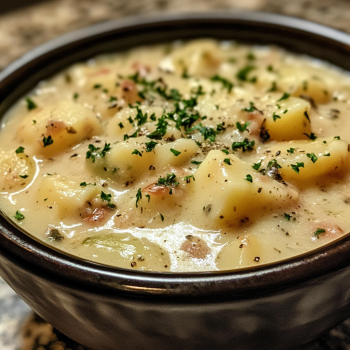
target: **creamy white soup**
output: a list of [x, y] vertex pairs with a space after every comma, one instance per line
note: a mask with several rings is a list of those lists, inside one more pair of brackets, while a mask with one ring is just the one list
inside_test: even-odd
[[73, 66], [40, 84], [12, 108], [3, 119], [0, 134], [0, 204], [2, 211], [28, 232], [48, 244], [79, 257], [101, 263], [125, 268], [158, 271], [213, 271], [258, 266], [302, 254], [335, 240], [350, 231], [350, 182], [348, 141], [350, 137], [350, 79], [347, 73], [328, 64], [305, 56], [297, 56], [278, 48], [249, 46], [211, 40], [197, 40], [185, 43], [179, 42], [166, 46], [142, 47], [123, 53], [104, 55]]

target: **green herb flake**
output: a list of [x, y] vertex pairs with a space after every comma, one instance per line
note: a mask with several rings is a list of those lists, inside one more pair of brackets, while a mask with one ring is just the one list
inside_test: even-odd
[[286, 213], [284, 213], [284, 216], [287, 221], [291, 221], [290, 220], [292, 216]]
[[163, 223], [164, 220], [164, 217], [160, 212], [160, 216]]
[[54, 141], [53, 140], [50, 134], [48, 137], [45, 137], [44, 135], [43, 142], [43, 147], [46, 147], [52, 144], [53, 144]]
[[232, 165], [230, 159], [231, 158], [226, 158], [222, 161], [228, 165]]
[[233, 150], [242, 149], [243, 153], [244, 152], [248, 150], [248, 151], [252, 151], [254, 148], [255, 142], [254, 140], [250, 140], [247, 138], [246, 137], [243, 141], [239, 142], [233, 142], [232, 144], [232, 148]]
[[326, 232], [326, 230], [321, 228], [317, 228], [317, 229], [313, 234], [318, 237], [320, 235]]
[[254, 104], [253, 102], [249, 102], [250, 106], [246, 108], [243, 109], [243, 111], [250, 112], [254, 112], [255, 108]]
[[229, 151], [225, 149], [224, 149], [220, 151], [222, 151], [222, 152], [228, 155], [229, 153]]
[[19, 221], [24, 219], [25, 217], [21, 212], [17, 210], [14, 216], [15, 219]]
[[304, 133], [303, 134], [307, 136], [310, 140], [314, 140], [313, 141], [317, 139], [317, 136], [313, 133], [311, 132], [310, 134]]
[[120, 128], [120, 129], [124, 128], [124, 126], [121, 121], [118, 125]]
[[278, 102], [288, 99], [290, 96], [290, 94], [288, 93], [284, 93], [280, 99], [276, 101]]
[[136, 194], [136, 208], [138, 208], [138, 203], [141, 198], [142, 200], [142, 195], [141, 188], [139, 188]]
[[227, 89], [228, 93], [230, 93], [231, 92], [233, 87], [234, 87], [233, 83], [232, 83], [228, 80], [224, 78], [219, 76], [220, 75], [214, 75], [210, 80], [214, 82], [220, 82], [222, 84], [223, 88], [223, 89]]
[[336, 140], [340, 140], [340, 136], [334, 136], [335, 141]]
[[193, 160], [192, 159], [191, 164], [198, 165], [198, 166], [203, 162], [201, 161], [197, 161]]
[[269, 92], [273, 92], [277, 91], [277, 85], [275, 81], [273, 81], [271, 87], [266, 91]]
[[149, 141], [151, 142], [147, 142], [145, 143], [146, 147], [146, 152], [150, 152], [153, 151], [155, 147], [158, 143], [154, 141]]
[[35, 102], [31, 99], [30, 98], [26, 98], [27, 108], [29, 111], [34, 109], [38, 107], [37, 106]]
[[74, 93], [73, 95], [73, 99], [76, 100], [79, 98], [79, 94], [78, 93]]
[[195, 180], [195, 179], [194, 175], [189, 175], [187, 176], [186, 177], [185, 175], [184, 180], [187, 184], [190, 183], [191, 178], [192, 178], [194, 182]]
[[38, 122], [35, 120], [31, 121], [33, 122], [33, 126], [34, 125]]
[[257, 80], [256, 76], [249, 79], [248, 76], [250, 72], [256, 69], [256, 67], [254, 66], [249, 65], [241, 69], [237, 72], [236, 77], [239, 80], [245, 82], [255, 83]]
[[243, 124], [239, 123], [241, 122], [236, 122], [236, 126], [239, 131], [242, 132], [246, 131], [248, 126], [250, 125], [250, 122], [246, 122]]
[[181, 154], [181, 152], [171, 148], [170, 151], [175, 155], [173, 156], [177, 156]]
[[307, 157], [310, 158], [313, 163], [315, 163], [317, 161], [318, 157], [313, 153], [307, 153]]
[[247, 174], [245, 180], [252, 183], [253, 181], [253, 179], [251, 175], [249, 174]]
[[300, 171], [299, 168], [302, 168], [300, 167], [304, 168], [304, 163], [302, 162], [297, 162], [297, 164], [296, 165], [292, 164], [291, 163], [291, 168], [297, 173], [301, 172]]
[[98, 89], [102, 87], [102, 85], [100, 84], [95, 84], [93, 87], [93, 89]]
[[278, 169], [282, 168], [278, 163], [276, 159], [272, 159], [268, 164], [267, 167], [270, 168], [276, 168]]
[[28, 175], [19, 175], [19, 177], [24, 179], [28, 178]]
[[304, 114], [306, 118], [309, 122], [310, 123], [311, 123], [307, 110], [306, 112], [305, 110]]
[[273, 72], [274, 70], [274, 69], [272, 65], [268, 65], [266, 69], [268, 70], [266, 71]]
[[330, 153], [326, 153], [322, 156], [326, 156], [329, 157], [330, 155]]
[[19, 147], [15, 150], [16, 155], [17, 154], [24, 153], [25, 148], [21, 146]]
[[158, 186], [165, 186], [169, 187], [169, 194], [172, 194], [172, 187], [180, 185], [179, 184], [179, 183], [176, 179], [176, 175], [173, 173], [167, 173], [166, 178], [162, 177], [159, 177], [158, 182], [155, 184]]
[[261, 159], [258, 163], [254, 163], [252, 166], [252, 168], [258, 171], [260, 169], [262, 162], [262, 161]]
[[295, 150], [295, 148], [291, 148], [287, 150], [287, 152], [293, 154]]
[[275, 114], [275, 112], [273, 112], [273, 117], [272, 115], [274, 123], [277, 119], [281, 119], [281, 117], [280, 116]]
[[135, 148], [131, 154], [140, 155], [138, 156], [142, 157], [142, 153], [138, 150], [136, 149]]

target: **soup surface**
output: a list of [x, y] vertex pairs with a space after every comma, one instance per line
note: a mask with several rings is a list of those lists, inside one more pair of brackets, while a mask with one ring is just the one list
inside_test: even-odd
[[350, 80], [347, 73], [328, 64], [308, 57], [294, 55], [274, 47], [255, 47], [211, 40], [198, 40], [186, 43], [177, 42], [166, 46], [142, 47], [127, 52], [97, 57], [85, 63], [78, 63], [39, 85], [9, 111], [2, 121], [0, 137], [0, 205], [4, 213], [31, 234], [57, 248], [80, 257], [105, 264], [135, 269], [159, 271], [201, 271], [222, 270], [261, 265], [304, 253], [336, 239], [350, 231], [350, 187], [348, 142], [350, 131]]

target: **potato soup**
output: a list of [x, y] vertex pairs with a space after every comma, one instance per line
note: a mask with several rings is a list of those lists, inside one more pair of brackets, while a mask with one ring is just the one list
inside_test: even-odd
[[256, 47], [212, 40], [197, 40], [185, 43], [179, 42], [164, 46], [142, 47], [123, 53], [103, 55], [71, 67], [40, 84], [12, 108], [2, 120], [0, 136], [0, 206], [3, 212], [26, 231], [46, 243], [75, 256], [109, 265], [133, 269], [176, 272], [225, 270], [262, 265], [305, 253], [339, 238], [350, 231], [350, 186], [348, 142], [350, 131], [350, 79], [347, 73], [328, 64], [308, 57], [295, 55], [274, 47]]

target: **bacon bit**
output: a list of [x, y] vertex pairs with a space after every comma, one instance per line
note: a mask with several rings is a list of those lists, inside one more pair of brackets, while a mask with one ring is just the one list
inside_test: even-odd
[[66, 129], [66, 125], [64, 122], [60, 121], [49, 121], [46, 127], [47, 131], [46, 130], [46, 135], [50, 135], [52, 136], [56, 134], [57, 134], [65, 129]]
[[345, 231], [338, 226], [339, 225], [334, 225], [330, 223], [319, 223], [321, 224], [316, 224], [312, 232], [315, 232], [318, 228], [323, 229], [326, 231], [326, 232], [319, 235], [316, 237], [323, 238], [321, 237], [331, 238], [333, 239], [343, 234], [344, 232]]
[[[157, 196], [163, 196], [169, 194], [169, 187], [165, 186], [157, 185], [154, 183], [152, 184], [151, 184], [142, 190], [142, 192], [150, 194]], [[174, 188], [173, 191], [174, 193]]]
[[250, 131], [251, 135], [259, 137], [260, 129], [264, 119], [264, 117], [260, 112], [256, 111], [253, 112], [250, 112], [248, 115], [248, 119], [250, 122], [250, 126], [249, 124], [248, 128]]
[[101, 207], [102, 208], [95, 208], [91, 214], [84, 218], [84, 221], [86, 221], [90, 223], [94, 223], [101, 222], [106, 219], [106, 215], [107, 211], [105, 208]]
[[127, 103], [133, 104], [138, 101], [141, 102], [142, 100], [138, 94], [138, 90], [136, 85], [133, 81], [127, 80], [125, 80], [121, 83], [122, 97]]
[[136, 62], [132, 64], [132, 68], [136, 70], [139, 74], [142, 78], [143, 77], [147, 76], [148, 73], [150, 73], [151, 69], [149, 66], [142, 64], [138, 62]]
[[199, 259], [203, 259], [207, 257], [207, 256], [210, 252], [210, 249], [206, 243], [206, 242], [199, 238], [199, 237], [194, 236], [190, 238], [185, 237], [187, 238], [185, 242], [183, 242], [180, 248], [182, 250], [187, 253], [193, 258]]
[[90, 77], [95, 76], [106, 75], [110, 73], [111, 71], [112, 70], [105, 68], [103, 68], [93, 73], [89, 74]]

